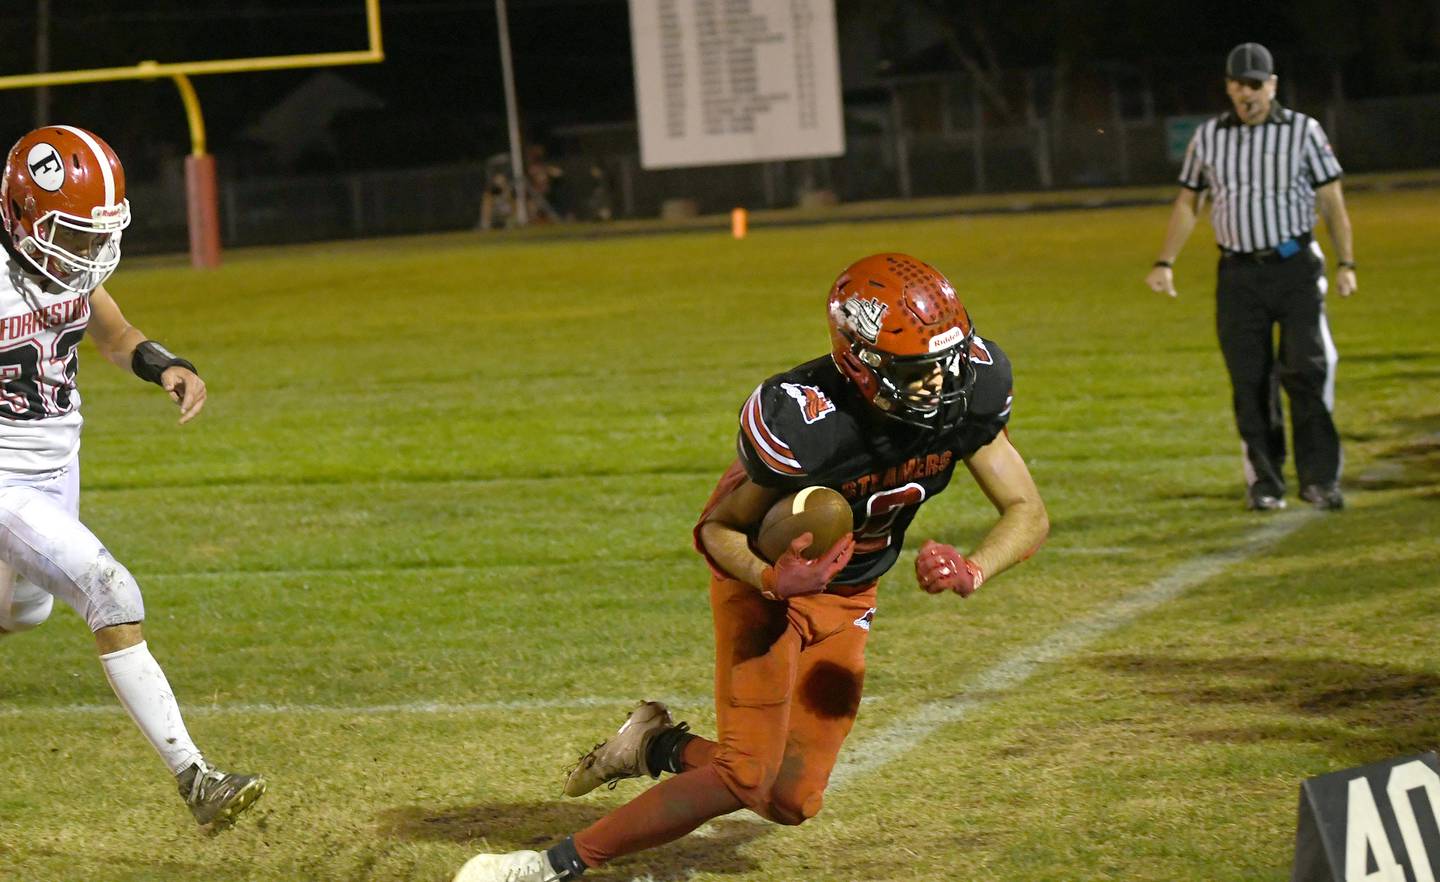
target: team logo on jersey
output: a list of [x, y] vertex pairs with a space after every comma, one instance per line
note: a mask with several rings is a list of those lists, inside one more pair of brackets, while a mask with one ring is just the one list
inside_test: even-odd
[[815, 423], [837, 409], [835, 405], [821, 390], [814, 386], [788, 383], [781, 383], [781, 388], [791, 396], [801, 408], [805, 424]]
[[37, 186], [49, 192], [58, 191], [65, 182], [65, 172], [64, 163], [57, 149], [48, 143], [40, 143], [33, 146], [27, 156], [26, 162], [32, 179]]
[[876, 612], [876, 608], [870, 608], [861, 616], [852, 622], [856, 626], [867, 631], [871, 630], [874, 617]]
[[888, 310], [888, 306], [875, 297], [865, 301], [858, 297], [854, 297], [842, 303], [842, 309], [851, 328], [858, 334], [872, 344], [877, 342], [881, 330], [883, 318]]

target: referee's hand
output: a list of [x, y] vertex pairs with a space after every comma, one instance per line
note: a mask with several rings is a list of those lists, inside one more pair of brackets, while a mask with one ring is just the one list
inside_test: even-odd
[[1160, 266], [1154, 266], [1146, 276], [1145, 281], [1151, 290], [1158, 293], [1164, 293], [1173, 298], [1177, 296], [1173, 281], [1173, 271], [1170, 267]]
[[1350, 297], [1358, 288], [1355, 270], [1347, 267], [1341, 267], [1335, 272], [1336, 280], [1336, 286], [1338, 294], [1342, 297]]

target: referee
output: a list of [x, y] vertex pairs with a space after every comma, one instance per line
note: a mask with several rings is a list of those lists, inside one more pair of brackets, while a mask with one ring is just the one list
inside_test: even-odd
[[[1218, 266], [1216, 322], [1220, 345], [1232, 384], [1234, 413], [1243, 448], [1247, 508], [1266, 512], [1285, 508], [1283, 468], [1286, 452], [1279, 389], [1282, 385], [1289, 399], [1296, 467], [1302, 499], [1323, 510], [1339, 510], [1345, 505], [1339, 485], [1343, 456], [1332, 415], [1337, 354], [1327, 324], [1324, 302], [1327, 285], [1324, 256], [1312, 233], [1319, 207], [1338, 257], [1335, 284], [1342, 298], [1357, 288], [1351, 227], [1340, 186], [1342, 170], [1318, 121], [1282, 106], [1274, 99], [1277, 81], [1270, 51], [1256, 43], [1244, 43], [1231, 50], [1226, 63], [1226, 89], [1234, 109], [1199, 126], [1189, 144], [1163, 245], [1145, 281], [1152, 290], [1176, 297], [1171, 266], [1196, 224], [1200, 195], [1208, 189], [1212, 198], [1211, 221], [1221, 253]], [[1280, 328], [1277, 352], [1274, 328]]]

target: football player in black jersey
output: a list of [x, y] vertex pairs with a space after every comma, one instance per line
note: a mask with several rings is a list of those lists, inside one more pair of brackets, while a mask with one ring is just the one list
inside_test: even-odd
[[[827, 302], [833, 351], [762, 382], [741, 408], [737, 459], [721, 479], [695, 528], [695, 544], [713, 569], [710, 592], [717, 644], [716, 700], [718, 740], [695, 736], [659, 702], [642, 702], [618, 733], [583, 757], [566, 781], [566, 795], [576, 796], [623, 777], [674, 775], [549, 850], [478, 855], [461, 868], [455, 882], [547, 882], [573, 878], [608, 860], [677, 839], [713, 818], [745, 807], [776, 823], [797, 825], [818, 814], [829, 776], [858, 710], [864, 673], [864, 647], [876, 612], [876, 580], [894, 564], [917, 509], [948, 485], [957, 462], [963, 462], [1001, 516], [969, 555], [936, 541], [925, 541], [916, 558], [916, 579], [924, 591], [969, 596], [992, 576], [1033, 554], [1049, 532], [1048, 515], [1026, 465], [1007, 437], [1012, 395], [1010, 362], [995, 343], [979, 337], [950, 282], [931, 266], [904, 254], [879, 254], [857, 261], [837, 278]], [[781, 496], [815, 484], [839, 490], [852, 505], [855, 530], [813, 560], [802, 556], [811, 538], [804, 534], [774, 562], [758, 557], [751, 542], [765, 513]]]

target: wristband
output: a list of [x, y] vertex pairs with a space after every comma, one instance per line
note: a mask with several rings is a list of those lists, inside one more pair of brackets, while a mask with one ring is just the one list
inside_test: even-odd
[[173, 366], [180, 366], [198, 374], [194, 365], [187, 360], [176, 356], [156, 341], [146, 340], [137, 345], [133, 353], [131, 363], [132, 371], [143, 380], [161, 385], [161, 378], [164, 371]]
[[1337, 261], [1337, 267], [1341, 269], [1349, 269], [1353, 271], [1356, 270], [1356, 263], [1353, 261], [1345, 260]]
[[1166, 260], [1157, 260], [1153, 263], [1153, 267], [1160, 268], [1173, 268], [1173, 262]]

